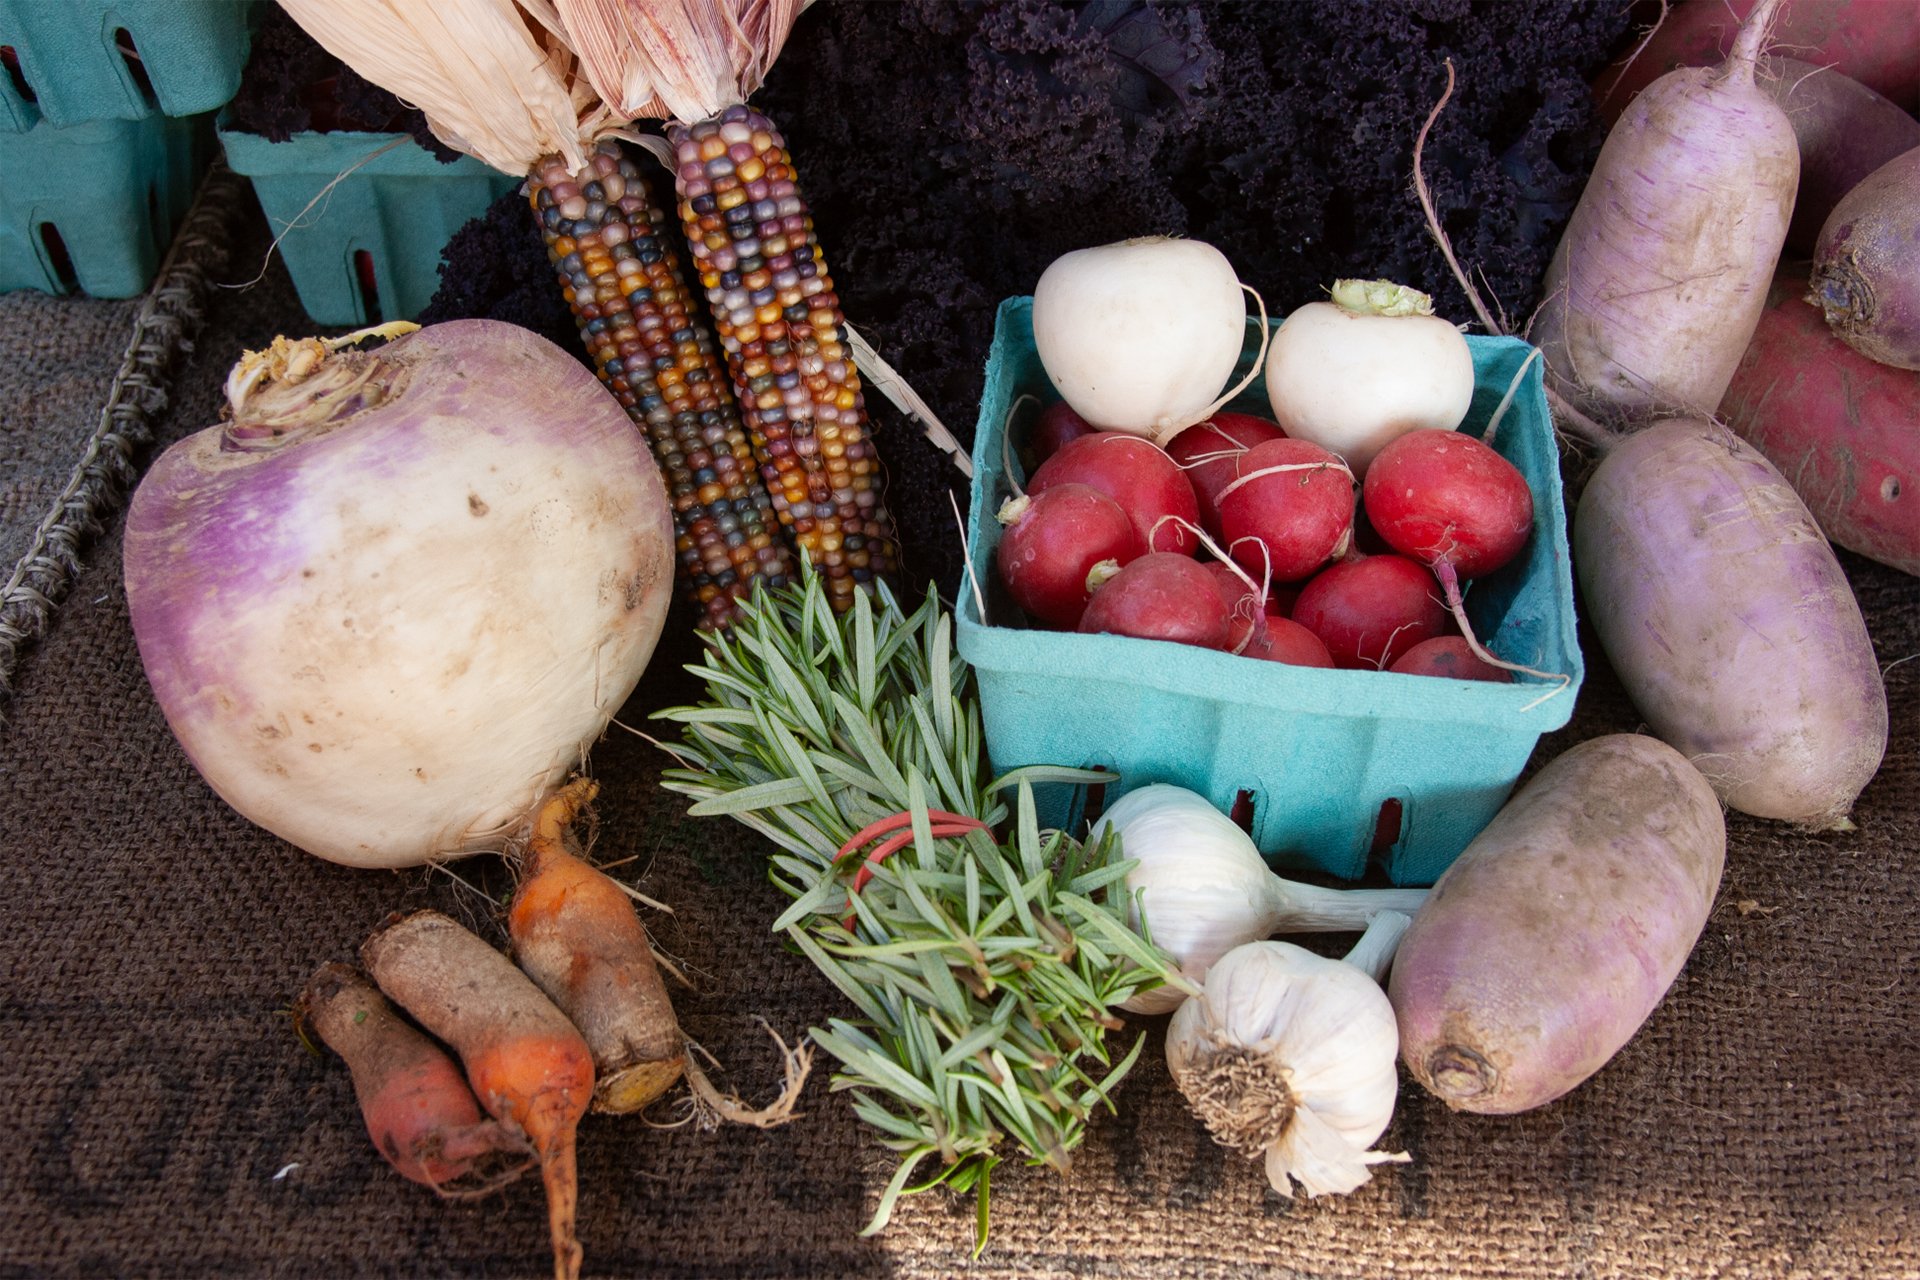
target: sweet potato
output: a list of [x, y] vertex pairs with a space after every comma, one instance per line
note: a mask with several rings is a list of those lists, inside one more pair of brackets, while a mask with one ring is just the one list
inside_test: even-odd
[[1888, 705], [1871, 640], [1847, 579], [1811, 514], [1771, 462], [1721, 424], [1675, 418], [1628, 437], [1612, 448], [1585, 486], [1573, 523], [1573, 556], [1586, 613], [1627, 693], [1657, 735], [1694, 761], [1726, 804], [1743, 812], [1823, 829], [1847, 829], [1851, 804], [1879, 767], [1887, 743]]
[[1781, 269], [1752, 343], [1743, 358], [1719, 411], [1727, 423], [1780, 469], [1835, 544], [1911, 574], [1920, 575], [1920, 402], [1920, 375], [1881, 364], [1848, 347], [1827, 327], [1820, 309], [1804, 302], [1809, 284], [1804, 266]]
[[1622, 734], [1591, 739], [1566, 751], [1534, 776], [1441, 876], [1400, 945], [1388, 988], [1398, 1023], [1402, 1057], [1415, 1080], [1454, 1109], [1508, 1115], [1550, 1103], [1593, 1075], [1631, 1038], [1666, 994], [1703, 929], [1719, 884], [1725, 857], [1725, 820], [1710, 785], [1678, 752], [1650, 737]]

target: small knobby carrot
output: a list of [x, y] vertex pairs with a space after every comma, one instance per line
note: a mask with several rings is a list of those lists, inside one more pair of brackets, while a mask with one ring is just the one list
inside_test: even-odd
[[577, 1188], [575, 1142], [577, 1126], [589, 1108], [594, 1084], [592, 1052], [579, 1032], [559, 1009], [507, 958], [447, 916], [428, 910], [390, 920], [361, 947], [361, 960], [385, 994], [458, 1053], [477, 1099], [496, 1119], [525, 1133], [540, 1161], [546, 1189], [557, 1280], [576, 1280], [583, 1252], [574, 1231]]
[[509, 930], [518, 964], [578, 1028], [592, 1050], [597, 1076], [593, 1107], [598, 1112], [626, 1113], [648, 1105], [682, 1077], [686, 1061], [684, 1041], [652, 952], [651, 941], [629, 895], [617, 883], [570, 850], [569, 828], [598, 790], [593, 782], [579, 778], [552, 796], [538, 812], [522, 858], [522, 876], [509, 912]]
[[372, 984], [353, 968], [336, 962], [324, 965], [311, 977], [295, 1008], [296, 1018], [347, 1062], [365, 1123], [376, 1148], [399, 1173], [449, 1198], [473, 1198], [488, 1193], [518, 1178], [533, 1163], [533, 1152], [521, 1136], [484, 1115], [456, 1061], [428, 1037], [399, 1017]]

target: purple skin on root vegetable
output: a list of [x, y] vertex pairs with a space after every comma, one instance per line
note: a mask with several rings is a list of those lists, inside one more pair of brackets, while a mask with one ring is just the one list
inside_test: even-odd
[[1920, 370], [1920, 147], [1895, 158], [1871, 174], [1839, 201], [1821, 230], [1813, 259], [1808, 301], [1823, 309], [1829, 326], [1847, 344], [1876, 362], [1908, 370]]
[[1454, 1109], [1493, 1114], [1524, 1112], [1559, 1098], [1598, 1071], [1645, 1022], [1677, 976], [1706, 923], [1725, 863], [1725, 824], [1719, 804], [1703, 776], [1676, 751], [1644, 735], [1618, 734], [1587, 740], [1556, 758], [1531, 779], [1445, 872], [1416, 916], [1395, 957], [1387, 989], [1398, 1020], [1402, 1057], [1415, 1080]]
[[1654, 733], [1695, 762], [1727, 805], [1746, 813], [1821, 829], [1850, 829], [1847, 813], [1879, 766], [1887, 745], [1888, 702], [1876, 655], [1848, 579], [1806, 507], [1771, 462], [1720, 424], [1677, 418], [1627, 436], [1596, 467], [1579, 501], [1572, 528], [1573, 560], [1588, 618], [1627, 693]]
[[[637, 684], [661, 632], [673, 589], [673, 530], [665, 486], [643, 439], [613, 396], [572, 357], [522, 328], [474, 319], [430, 326], [374, 350], [341, 351], [321, 358], [309, 376], [253, 383], [232, 420], [177, 442], [152, 464], [130, 503], [125, 538], [125, 575], [132, 626], [146, 673], [171, 728], [202, 775], [242, 815], [312, 854], [354, 866], [407, 866], [500, 847], [508, 831], [577, 761]], [[294, 343], [302, 361], [318, 349]]]
[[1147, 639], [1159, 639], [1211, 649], [1226, 649], [1231, 633], [1232, 609], [1205, 568], [1193, 558], [1173, 553], [1155, 553], [1135, 559], [1095, 591], [1077, 627], [1081, 633], [1109, 633]]
[[1056, 485], [1073, 483], [1086, 484], [1112, 498], [1132, 519], [1142, 554], [1148, 550], [1191, 555], [1199, 544], [1192, 530], [1198, 525], [1198, 506], [1192, 487], [1183, 471], [1164, 451], [1146, 439], [1117, 432], [1100, 432], [1068, 442], [1032, 475], [1027, 489], [1035, 497]]
[[1882, 165], [1920, 145], [1920, 121], [1892, 101], [1836, 69], [1781, 56], [1764, 59], [1755, 81], [1779, 103], [1793, 127], [1801, 158], [1800, 178], [1786, 244], [1796, 255], [1812, 254], [1823, 225], [1839, 201]]
[[1605, 428], [1673, 413], [1711, 414], [1719, 404], [1764, 307], [1768, 284], [1784, 243], [1799, 177], [1799, 150], [1786, 114], [1754, 82], [1754, 64], [1780, 0], [1760, 0], [1725, 64], [1712, 68], [1683, 68], [1670, 72], [1636, 96], [1609, 134], [1549, 267], [1527, 337], [1543, 351], [1549, 388]]

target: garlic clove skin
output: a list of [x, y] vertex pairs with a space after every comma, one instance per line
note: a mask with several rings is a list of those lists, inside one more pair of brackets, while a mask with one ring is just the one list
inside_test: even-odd
[[1397, 1092], [1398, 1033], [1392, 1009], [1378, 983], [1356, 967], [1282, 942], [1253, 942], [1234, 948], [1210, 968], [1201, 993], [1176, 1009], [1166, 1035], [1167, 1065], [1190, 1105], [1218, 1141], [1248, 1156], [1263, 1155], [1271, 1185], [1288, 1196], [1296, 1179], [1309, 1196], [1350, 1191], [1370, 1179], [1369, 1165], [1395, 1157], [1368, 1150], [1390, 1123]]
[[[1088, 837], [1095, 843], [1111, 828], [1121, 834], [1121, 857], [1139, 862], [1128, 874], [1125, 885], [1135, 899], [1134, 924], [1143, 913], [1154, 943], [1177, 960], [1182, 976], [1198, 985], [1214, 962], [1240, 944], [1268, 936], [1275, 928], [1274, 876], [1245, 832], [1198, 794], [1169, 784], [1152, 784], [1129, 792], [1103, 814]], [[1138, 993], [1120, 1006], [1134, 1013], [1166, 1013], [1187, 998], [1178, 988], [1165, 986]]]

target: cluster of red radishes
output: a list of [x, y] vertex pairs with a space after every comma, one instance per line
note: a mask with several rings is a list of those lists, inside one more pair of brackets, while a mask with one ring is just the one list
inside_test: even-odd
[[1491, 446], [1454, 430], [1421, 429], [1398, 435], [1371, 457], [1358, 480], [1348, 462], [1325, 447], [1288, 436], [1272, 419], [1222, 411], [1172, 437], [1165, 450], [1139, 435], [1095, 429], [1063, 401], [1043, 410], [1022, 451], [1032, 475], [1025, 491], [1002, 506], [997, 568], [1013, 600], [1041, 626], [1180, 642], [1300, 666], [1379, 669], [1469, 679], [1508, 681], [1509, 671], [1482, 660], [1454, 624], [1463, 618], [1460, 581], [1496, 570], [1523, 551], [1532, 525], [1532, 497], [1524, 476]]

